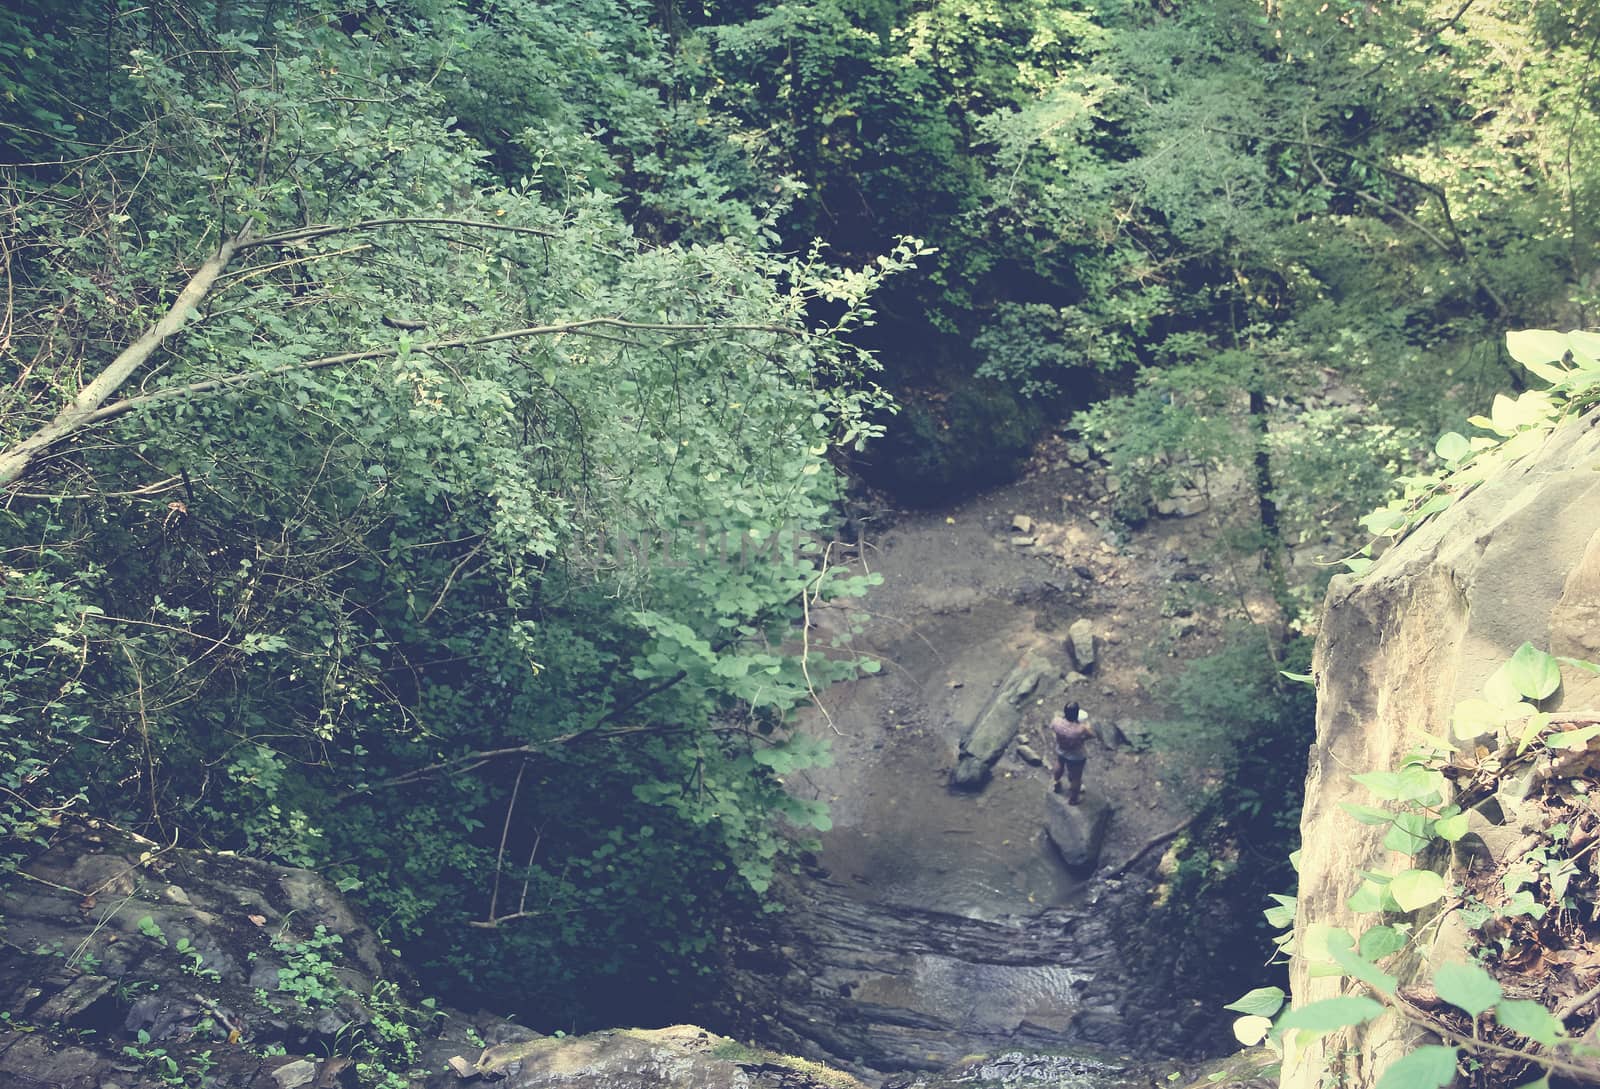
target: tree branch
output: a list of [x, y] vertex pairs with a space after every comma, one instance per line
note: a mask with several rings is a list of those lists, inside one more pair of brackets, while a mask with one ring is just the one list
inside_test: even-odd
[[144, 364], [161, 344], [181, 327], [190, 313], [204, 298], [222, 272], [248, 238], [243, 232], [223, 243], [216, 253], [201, 265], [181, 291], [167, 313], [122, 352], [65, 407], [48, 424], [0, 455], [0, 488], [16, 481], [39, 454], [84, 427], [107, 399], [140, 367]]
[[325, 224], [297, 228], [251, 239], [237, 248], [241, 251], [250, 248], [299, 244], [330, 235], [393, 226], [461, 227], [476, 229], [492, 230], [550, 238], [558, 237], [557, 232], [537, 228], [492, 222], [443, 217], [397, 217], [365, 220], [349, 224]]
[[[123, 357], [134, 353], [132, 346], [112, 365], [119, 370], [115, 382], [106, 382], [113, 370], [109, 367], [73, 404], [85, 406], [66, 409], [56, 420], [0, 456], [0, 489], [14, 482], [41, 452], [78, 432], [154, 404], [180, 398], [208, 395], [291, 373], [318, 370], [366, 360], [395, 358], [401, 354], [401, 346], [343, 353], [171, 387], [101, 405], [103, 400], [132, 373], [182, 320], [178, 318], [153, 341], [152, 335], [166, 324], [171, 314], [136, 343], [145, 349], [122, 366]], [[522, 328], [475, 336], [445, 339], [411, 346], [410, 351], [425, 352], [472, 347], [537, 336], [569, 333], [586, 335], [597, 327], [650, 332], [699, 332], [714, 333], [759, 332], [800, 338], [810, 335], [805, 329], [765, 324], [653, 323], [601, 317]], [[208, 289], [225, 263], [221, 250], [205, 267], [215, 266], [203, 286]], [[183, 295], [188, 296], [200, 277], [198, 273]], [[224, 248], [229, 258], [236, 249]], [[197, 303], [203, 290], [192, 299]], [[98, 391], [91, 401], [90, 390]], [[183, 312], [175, 305], [173, 314]]]

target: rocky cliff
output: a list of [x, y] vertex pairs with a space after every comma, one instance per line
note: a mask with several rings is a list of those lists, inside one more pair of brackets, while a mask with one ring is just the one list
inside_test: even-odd
[[749, 1048], [690, 1026], [653, 1030], [615, 1030], [573, 1039], [546, 1037], [489, 1013], [467, 1014], [423, 1001], [397, 961], [331, 885], [313, 873], [217, 853], [168, 848], [102, 825], [62, 829], [52, 846], [0, 889], [0, 1089], [327, 1089], [358, 1086], [565, 1089], [863, 1089], [852, 1076]]
[[[1346, 902], [1359, 884], [1358, 870], [1394, 870], [1398, 857], [1384, 846], [1385, 828], [1357, 822], [1343, 803], [1373, 804], [1373, 796], [1351, 780], [1352, 773], [1396, 768], [1421, 738], [1451, 743], [1450, 718], [1457, 702], [1480, 695], [1484, 681], [1526, 641], [1555, 655], [1600, 661], [1600, 413], [1558, 427], [1541, 449], [1494, 476], [1389, 550], [1362, 578], [1337, 578], [1330, 590], [1314, 669], [1319, 697], [1317, 736], [1310, 760], [1302, 828], [1304, 846], [1296, 934], [1302, 950], [1314, 923], [1358, 929], [1378, 919], [1352, 911]], [[1537, 751], [1530, 757], [1507, 757], [1491, 793], [1471, 814], [1473, 833], [1456, 848], [1456, 861], [1425, 856], [1416, 863], [1455, 875], [1465, 871], [1463, 852], [1478, 851], [1477, 868], [1504, 866], [1545, 845], [1539, 814], [1562, 796], [1579, 801], [1570, 833], [1580, 835], [1594, 818], [1582, 779], [1589, 765], [1583, 753], [1558, 768]], [[1386, 1016], [1363, 1027], [1325, 1036], [1285, 1069], [1285, 1089], [1314, 1089], [1333, 1070], [1348, 1089], [1371, 1087], [1393, 1061], [1425, 1035], [1411, 1022]], [[1416, 956], [1390, 969], [1400, 975], [1401, 993], [1431, 978], [1436, 964], [1462, 959], [1485, 938], [1462, 913], [1463, 898], [1452, 894], [1420, 913]], [[1550, 938], [1539, 966], [1504, 982], [1508, 993], [1543, 999], [1592, 986], [1600, 967], [1582, 959], [1582, 926], [1562, 939]], [[1571, 712], [1600, 708], [1600, 676], [1568, 666], [1560, 690], [1543, 704], [1545, 710]], [[1296, 1006], [1351, 990], [1349, 980], [1313, 977], [1298, 957], [1292, 979]], [[1461, 775], [1475, 778], [1496, 754], [1455, 739]], [[1582, 1030], [1587, 1010], [1570, 1012], [1568, 1029]], [[1593, 865], [1593, 852], [1575, 862], [1578, 879]]]

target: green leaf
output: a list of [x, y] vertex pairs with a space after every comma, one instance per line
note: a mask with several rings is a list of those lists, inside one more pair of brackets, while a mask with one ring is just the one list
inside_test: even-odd
[[1297, 1029], [1319, 1034], [1366, 1022], [1382, 1014], [1385, 1008], [1378, 1002], [1365, 996], [1343, 996], [1323, 1000], [1292, 1010], [1281, 1019], [1278, 1026], [1282, 1030]]
[[1274, 1016], [1282, 1007], [1286, 994], [1280, 987], [1270, 986], [1254, 989], [1223, 1008], [1246, 1014], [1268, 1017]]
[[1471, 1016], [1476, 1017], [1499, 1001], [1502, 996], [1501, 986], [1482, 968], [1470, 963], [1449, 963], [1440, 967], [1434, 977], [1435, 989], [1442, 999], [1465, 1010]]
[[1378, 926], [1370, 928], [1362, 934], [1358, 948], [1361, 956], [1370, 960], [1375, 960], [1399, 951], [1405, 946], [1408, 940], [1406, 934], [1391, 926]]
[[1593, 359], [1600, 359], [1600, 334], [1586, 331], [1572, 330], [1567, 335], [1568, 344], [1575, 355], [1583, 355]]
[[1507, 331], [1506, 336], [1506, 345], [1508, 352], [1515, 361], [1524, 365], [1558, 362], [1563, 359], [1570, 345], [1567, 335], [1551, 330], [1527, 330], [1523, 331]]
[[1437, 820], [1434, 825], [1434, 833], [1447, 842], [1455, 842], [1461, 839], [1468, 829], [1468, 816], [1465, 812], [1453, 816]]
[[1271, 894], [1271, 898], [1277, 901], [1277, 905], [1263, 910], [1263, 914], [1268, 925], [1278, 928], [1285, 928], [1293, 925], [1297, 908], [1297, 898], [1280, 894]]
[[1378, 826], [1390, 824], [1395, 818], [1395, 814], [1391, 811], [1358, 803], [1340, 802], [1340, 807], [1362, 824]]
[[1529, 642], [1524, 642], [1515, 653], [1508, 664], [1509, 669], [1508, 678], [1521, 695], [1529, 699], [1540, 700], [1554, 693], [1561, 683], [1560, 668], [1554, 657], [1536, 648]]
[[1374, 1089], [1441, 1089], [1455, 1080], [1458, 1052], [1456, 1048], [1436, 1045], [1422, 1047], [1391, 1064], [1379, 1079]]
[[1437, 901], [1445, 894], [1446, 887], [1442, 876], [1430, 870], [1412, 869], [1396, 875], [1390, 884], [1389, 891], [1404, 912], [1412, 912]]
[[1468, 739], [1497, 732], [1508, 719], [1508, 710], [1504, 705], [1487, 699], [1469, 698], [1456, 704], [1452, 717], [1452, 732], [1456, 738]]
[[1563, 1024], [1541, 1004], [1532, 1000], [1511, 999], [1499, 1002], [1495, 1007], [1495, 1019], [1502, 1026], [1546, 1046], [1554, 1046], [1557, 1040], [1565, 1034]]
[[1446, 433], [1440, 437], [1435, 446], [1435, 454], [1447, 462], [1453, 462], [1461, 460], [1472, 452], [1471, 446], [1467, 439], [1459, 433], [1452, 431]]
[[1427, 818], [1421, 813], [1410, 811], [1397, 814], [1390, 829], [1383, 840], [1383, 844], [1387, 849], [1410, 855], [1414, 855], [1425, 848], [1431, 840], [1427, 833]]
[[1272, 1028], [1272, 1022], [1268, 1017], [1257, 1015], [1249, 1015], [1235, 1019], [1232, 1026], [1233, 1034], [1240, 1044], [1246, 1047], [1251, 1047], [1260, 1042]]
[[1279, 670], [1280, 675], [1289, 680], [1314, 686], [1315, 682], [1313, 675], [1296, 673], [1285, 670]]
[[1387, 902], [1385, 887], [1367, 879], [1347, 898], [1346, 905], [1351, 911], [1362, 914], [1377, 913], [1383, 911]]
[[1546, 743], [1550, 748], [1575, 750], [1586, 747], [1588, 741], [1596, 736], [1600, 736], [1600, 725], [1592, 725], [1581, 728], [1552, 735], [1546, 739]]
[[1327, 948], [1334, 961], [1351, 977], [1368, 984], [1382, 993], [1393, 995], [1398, 984], [1397, 979], [1355, 953], [1354, 943], [1347, 932], [1342, 931], [1329, 936]]

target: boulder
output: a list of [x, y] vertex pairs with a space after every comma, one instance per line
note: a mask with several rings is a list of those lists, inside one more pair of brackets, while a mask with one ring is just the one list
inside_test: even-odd
[[1030, 516], [1023, 515], [1014, 515], [1010, 524], [1010, 528], [1014, 531], [1021, 534], [1028, 534], [1032, 533], [1034, 523]]
[[1043, 759], [1032, 747], [1025, 743], [1019, 743], [1016, 747], [1016, 754], [1024, 763], [1034, 767], [1039, 767], [1043, 765]]
[[1096, 661], [1096, 645], [1092, 622], [1085, 617], [1074, 622], [1069, 629], [1068, 648], [1078, 671], [1087, 674], [1093, 671]]
[[1101, 796], [1088, 790], [1084, 790], [1079, 806], [1068, 805], [1065, 783], [1060, 792], [1045, 791], [1045, 828], [1047, 836], [1068, 869], [1078, 874], [1087, 874], [1097, 865], [1114, 808]]
[[1124, 748], [1130, 746], [1130, 740], [1119, 724], [1113, 720], [1096, 716], [1091, 716], [1091, 726], [1098, 740], [1108, 749]]
[[[1452, 747], [1449, 722], [1457, 702], [1482, 695], [1483, 682], [1526, 641], [1554, 655], [1600, 661], [1600, 453], [1600, 411], [1560, 425], [1524, 460], [1505, 466], [1447, 509], [1394, 544], [1360, 579], [1340, 575], [1330, 586], [1313, 666], [1318, 692], [1316, 738], [1311, 751], [1303, 817], [1296, 933], [1303, 947], [1309, 926], [1360, 927], [1370, 922], [1346, 904], [1359, 870], [1393, 870], [1393, 854], [1384, 847], [1384, 828], [1361, 824], [1341, 803], [1372, 804], [1371, 794], [1350, 779], [1353, 772], [1393, 770], [1418, 744], [1419, 731], [1433, 733], [1442, 747]], [[1284, 1089], [1315, 1089], [1335, 1063], [1348, 1089], [1372, 1089], [1394, 1060], [1424, 1039], [1410, 1023], [1388, 1017], [1318, 1037], [1283, 1067]], [[1437, 930], [1418, 955], [1395, 967], [1402, 988], [1428, 982], [1440, 962], [1459, 959], [1469, 935], [1458, 911], [1439, 917], [1426, 907], [1415, 920], [1418, 932]], [[1469, 815], [1470, 849], [1492, 855], [1520, 838], [1514, 826], [1522, 785], [1506, 777], [1504, 791]], [[1560, 689], [1544, 705], [1552, 711], [1600, 707], [1600, 676], [1566, 667]], [[1313, 974], [1305, 961], [1290, 964], [1294, 1005], [1300, 1006], [1339, 994], [1345, 981]]]
[[1155, 504], [1156, 513], [1163, 516], [1182, 518], [1192, 517], [1206, 511], [1210, 505], [1209, 500], [1202, 494], [1175, 494], [1165, 498], [1158, 499]]
[[963, 790], [980, 790], [990, 778], [992, 766], [1011, 743], [1022, 720], [1026, 705], [1048, 672], [1044, 665], [1025, 661], [1012, 670], [961, 742], [958, 751], [957, 764], [949, 780], [952, 788]]
[[499, 1089], [764, 1089], [865, 1089], [855, 1078], [808, 1061], [751, 1048], [687, 1024], [654, 1030], [630, 1029], [602, 1031], [575, 1038], [548, 1037], [486, 1049], [473, 1065], [474, 1073]]

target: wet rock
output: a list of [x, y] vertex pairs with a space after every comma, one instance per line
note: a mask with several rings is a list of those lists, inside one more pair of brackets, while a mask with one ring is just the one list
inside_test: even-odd
[[998, 1054], [961, 1062], [937, 1073], [891, 1078], [883, 1084], [882, 1089], [1011, 1089], [1109, 1089], [1126, 1084], [1121, 1078], [1128, 1072], [1128, 1065], [1090, 1054], [1046, 1054], [1009, 1050]]
[[1016, 748], [1016, 754], [1023, 762], [1031, 766], [1038, 767], [1043, 766], [1043, 759], [1033, 748], [1025, 743], [1019, 743]]
[[1197, 494], [1174, 494], [1173, 496], [1156, 500], [1155, 507], [1157, 514], [1169, 517], [1186, 518], [1195, 516], [1209, 509], [1210, 503], [1205, 496]]
[[1046, 792], [1045, 832], [1065, 865], [1074, 872], [1087, 873], [1097, 865], [1113, 810], [1109, 803], [1089, 791], [1083, 793], [1081, 805], [1069, 806], [1064, 789], [1061, 794]]
[[1065, 453], [1068, 461], [1073, 465], [1080, 466], [1087, 464], [1092, 459], [1088, 446], [1082, 443], [1072, 443], [1067, 446]]
[[1096, 661], [1096, 645], [1092, 622], [1085, 617], [1074, 622], [1069, 629], [1068, 647], [1078, 671], [1086, 674], [1093, 671]]
[[500, 1089], [759, 1089], [864, 1089], [854, 1077], [806, 1061], [741, 1045], [693, 1026], [683, 1025], [654, 1030], [609, 1030], [573, 1038], [546, 1038], [491, 1048], [479, 1057], [473, 1069]]
[[1116, 721], [1096, 716], [1091, 719], [1091, 726], [1098, 740], [1109, 749], [1125, 748], [1130, 746], [1130, 741], [1127, 735]]
[[1089, 566], [1078, 564], [1072, 567], [1073, 574], [1086, 581], [1093, 581], [1094, 577], [1094, 572]]
[[317, 1064], [304, 1059], [298, 1059], [285, 1064], [272, 1071], [271, 1077], [278, 1089], [299, 1089], [312, 1083], [317, 1075]]
[[1025, 663], [1019, 665], [998, 687], [996, 693], [960, 744], [956, 767], [950, 777], [950, 787], [960, 790], [979, 790], [988, 782], [993, 765], [1012, 741], [1020, 724], [1026, 703], [1038, 689], [1048, 670], [1039, 663]]

